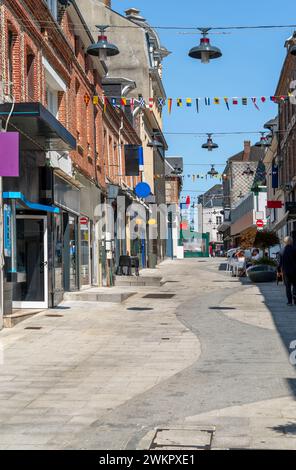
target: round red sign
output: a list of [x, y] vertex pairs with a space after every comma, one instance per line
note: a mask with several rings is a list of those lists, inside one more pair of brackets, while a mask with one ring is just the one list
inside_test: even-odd
[[257, 227], [261, 227], [260, 228], [264, 227], [264, 221], [262, 220], [257, 220], [256, 223]]

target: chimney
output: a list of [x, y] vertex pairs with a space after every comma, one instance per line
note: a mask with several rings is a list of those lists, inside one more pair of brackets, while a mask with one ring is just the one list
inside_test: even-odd
[[139, 22], [143, 22], [146, 20], [140, 14], [140, 10], [136, 8], [130, 8], [126, 10], [125, 11], [126, 17], [131, 20], [137, 21]]
[[249, 141], [244, 141], [244, 148], [243, 157], [243, 161], [249, 161], [250, 157], [251, 149], [251, 142]]

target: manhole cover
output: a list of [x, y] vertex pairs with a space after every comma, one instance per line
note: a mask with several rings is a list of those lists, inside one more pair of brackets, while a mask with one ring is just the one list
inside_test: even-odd
[[126, 309], [129, 311], [149, 311], [154, 310], [153, 308], [137, 307], [131, 307]]
[[157, 293], [153, 294], [148, 294], [143, 297], [143, 298], [160, 299], [169, 299], [174, 297], [176, 295], [174, 294], [168, 294]]
[[37, 327], [31, 326], [33, 327], [27, 327], [24, 329], [29, 330], [40, 330], [43, 328], [41, 327]]
[[213, 437], [215, 430], [215, 426], [195, 426], [197, 427], [180, 428], [158, 429], [150, 445], [150, 450], [183, 450], [187, 449], [198, 450], [210, 450], [211, 448]]

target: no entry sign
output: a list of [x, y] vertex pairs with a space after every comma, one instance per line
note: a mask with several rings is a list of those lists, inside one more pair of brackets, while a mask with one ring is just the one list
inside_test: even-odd
[[257, 219], [256, 224], [258, 228], [263, 228], [264, 226], [264, 221], [262, 220], [258, 220]]

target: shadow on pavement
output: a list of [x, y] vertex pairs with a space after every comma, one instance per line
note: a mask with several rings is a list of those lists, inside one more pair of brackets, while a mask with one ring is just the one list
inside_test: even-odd
[[[244, 277], [239, 279], [243, 285], [256, 285], [260, 291], [260, 295], [264, 296], [264, 302], [270, 312], [277, 331], [284, 346], [289, 360], [291, 353], [296, 350], [296, 346], [291, 346], [294, 340], [296, 345], [296, 306], [291, 307], [287, 306], [287, 302], [285, 292], [285, 287], [283, 284], [277, 285], [276, 282], [262, 283], [253, 284], [249, 279]], [[296, 397], [296, 379], [286, 378], [287, 382], [292, 393]], [[290, 360], [291, 367], [295, 367]]]

